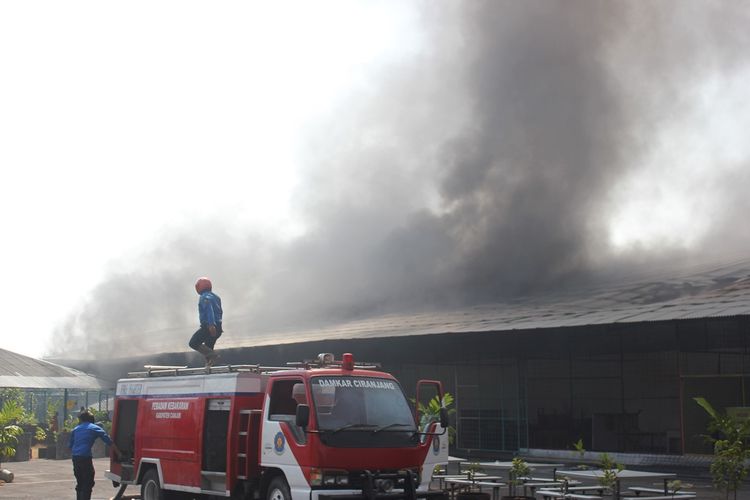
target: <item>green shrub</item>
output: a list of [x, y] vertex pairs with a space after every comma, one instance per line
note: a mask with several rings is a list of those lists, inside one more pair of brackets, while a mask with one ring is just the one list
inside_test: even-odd
[[710, 434], [703, 437], [713, 444], [714, 454], [714, 460], [710, 467], [713, 483], [717, 488], [725, 493], [725, 498], [729, 499], [729, 494], [733, 493], [735, 500], [737, 496], [737, 491], [748, 474], [749, 469], [746, 462], [750, 457], [750, 451], [747, 446], [747, 441], [750, 436], [750, 421], [738, 419], [725, 413], [718, 412], [705, 398], [697, 397], [693, 400], [706, 411], [710, 418], [707, 429]]
[[3, 459], [7, 459], [15, 455], [16, 451], [15, 447], [18, 443], [18, 437], [23, 433], [23, 429], [15, 423], [23, 414], [23, 408], [17, 404], [17, 402], [11, 399], [6, 399], [3, 404], [0, 410], [0, 463]]

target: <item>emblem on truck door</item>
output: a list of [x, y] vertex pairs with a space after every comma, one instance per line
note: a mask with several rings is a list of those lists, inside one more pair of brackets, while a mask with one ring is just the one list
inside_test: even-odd
[[285, 445], [285, 438], [282, 432], [280, 431], [274, 436], [274, 450], [277, 455], [282, 455], [284, 451]]

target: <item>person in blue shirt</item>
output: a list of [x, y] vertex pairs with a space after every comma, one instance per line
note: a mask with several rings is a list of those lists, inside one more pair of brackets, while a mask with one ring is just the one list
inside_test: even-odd
[[77, 482], [76, 489], [77, 500], [90, 500], [95, 481], [95, 471], [93, 466], [91, 449], [95, 440], [99, 438], [112, 448], [116, 455], [121, 458], [120, 451], [101, 427], [95, 424], [93, 414], [83, 408], [78, 418], [79, 423], [70, 434], [69, 447], [72, 451], [72, 458], [74, 474]]
[[213, 366], [219, 356], [214, 350], [215, 343], [223, 332], [222, 325], [222, 319], [223, 313], [220, 297], [212, 291], [212, 283], [207, 277], [201, 277], [196, 282], [195, 286], [196, 292], [200, 295], [198, 306], [200, 327], [193, 335], [189, 342], [190, 347], [204, 355], [207, 367]]

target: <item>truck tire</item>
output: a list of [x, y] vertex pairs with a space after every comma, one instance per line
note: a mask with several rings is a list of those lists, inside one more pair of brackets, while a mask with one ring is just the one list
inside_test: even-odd
[[284, 477], [279, 475], [273, 478], [270, 483], [268, 488], [267, 495], [267, 500], [292, 500], [291, 498], [290, 489]]
[[141, 500], [166, 500], [165, 497], [164, 491], [161, 487], [156, 469], [151, 468], [144, 474], [141, 485]]

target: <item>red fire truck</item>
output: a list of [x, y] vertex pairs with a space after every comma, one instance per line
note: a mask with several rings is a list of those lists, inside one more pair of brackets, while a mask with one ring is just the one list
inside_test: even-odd
[[[127, 485], [140, 485], [142, 500], [215, 496], [243, 499], [285, 500], [407, 499], [431, 497], [442, 494], [427, 490], [436, 464], [448, 462], [447, 413], [443, 408], [438, 422], [418, 426], [420, 414], [413, 412], [397, 380], [374, 364], [357, 364], [348, 352], [337, 362], [331, 354], [320, 354], [316, 360], [275, 367], [248, 365], [207, 368], [153, 367], [118, 381], [112, 435], [123, 457], [113, 458], [106, 474], [122, 495]], [[426, 394], [443, 398], [441, 382], [424, 380], [417, 383], [417, 401]]]

